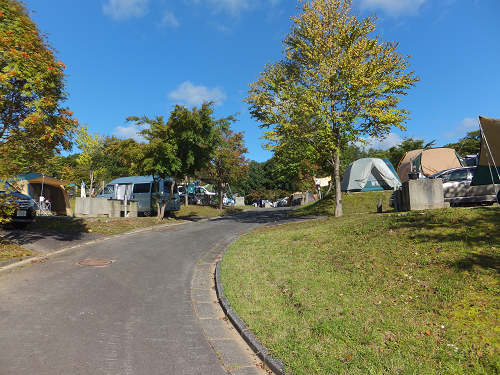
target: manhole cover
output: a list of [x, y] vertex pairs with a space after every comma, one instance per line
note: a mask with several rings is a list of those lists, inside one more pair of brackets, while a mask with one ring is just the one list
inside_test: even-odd
[[87, 259], [79, 262], [78, 263], [79, 265], [86, 266], [90, 266], [99, 267], [111, 265], [110, 264], [114, 262], [112, 260], [100, 259]]

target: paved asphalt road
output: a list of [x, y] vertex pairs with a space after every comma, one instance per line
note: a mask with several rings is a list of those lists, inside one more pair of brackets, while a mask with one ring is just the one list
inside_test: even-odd
[[[119, 236], [84, 245], [61, 252], [37, 263], [0, 275], [0, 374], [190, 374], [223, 374], [227, 373], [202, 330], [193, 309], [191, 290], [194, 269], [205, 254], [222, 242], [228, 243], [261, 225], [279, 220], [289, 209], [273, 209], [251, 210], [223, 218], [174, 226], [164, 226], [157, 229]], [[102, 259], [114, 261], [109, 265], [100, 267], [78, 265], [84, 259]]]

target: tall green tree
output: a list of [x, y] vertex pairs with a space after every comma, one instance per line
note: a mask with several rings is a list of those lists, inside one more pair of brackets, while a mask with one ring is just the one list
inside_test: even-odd
[[38, 29], [36, 24], [30, 19], [28, 11], [22, 2], [14, 0], [0, 0], [0, 161], [0, 174], [4, 175], [30, 170], [34, 164], [41, 165], [54, 154], [71, 148], [71, 137], [78, 123], [69, 109], [61, 106], [66, 99], [64, 64], [55, 57], [56, 51], [52, 48], [47, 39]]
[[145, 145], [143, 142], [138, 142], [132, 138], [126, 139], [119, 139], [113, 136], [109, 137], [106, 137], [104, 147], [105, 161], [106, 171], [103, 177], [109, 182], [109, 181], [119, 177], [138, 175], [142, 173], [138, 168], [138, 164], [143, 156]]
[[475, 130], [477, 131], [468, 132], [465, 137], [460, 139], [458, 142], [445, 145], [444, 147], [454, 148], [458, 153], [464, 157], [467, 155], [474, 155], [480, 152], [481, 144], [481, 130]]
[[88, 130], [88, 125], [86, 124], [77, 129], [77, 137], [75, 141], [82, 152], [78, 155], [77, 162], [84, 167], [88, 169], [90, 185], [90, 190], [92, 194], [95, 177], [99, 177], [105, 169], [105, 157], [104, 153], [105, 137], [97, 133], [91, 134]]
[[314, 176], [323, 177], [322, 168], [318, 165], [323, 159], [319, 157], [312, 146], [306, 143], [295, 142], [295, 136], [283, 138], [274, 149], [274, 173], [277, 184], [282, 185], [287, 184], [288, 190], [291, 192], [312, 190], [314, 187]]
[[239, 184], [248, 179], [249, 164], [249, 160], [244, 157], [248, 150], [245, 146], [244, 137], [243, 132], [235, 132], [229, 129], [222, 131], [220, 141], [215, 150], [211, 161], [208, 165], [201, 173], [213, 183], [217, 185], [218, 193], [219, 197], [218, 208], [222, 210], [223, 204], [223, 195], [228, 184]]
[[[160, 179], [166, 178], [168, 176], [172, 177], [177, 181], [186, 176], [191, 176], [206, 167], [212, 158], [215, 150], [221, 139], [221, 134], [229, 129], [230, 123], [235, 121], [234, 115], [216, 120], [213, 116], [213, 102], [204, 102], [199, 110], [195, 107], [191, 110], [177, 104], [166, 123], [161, 115], [151, 119], [145, 116], [141, 117], [131, 116], [126, 119], [130, 122], [134, 122], [138, 125], [148, 125], [149, 127], [139, 132], [148, 141], [144, 147], [144, 155], [139, 161], [138, 168], [144, 174], [152, 175]], [[158, 220], [163, 219], [165, 206], [169, 203], [173, 193], [173, 183], [169, 199], [164, 206], [158, 202]]]
[[383, 137], [389, 133], [392, 127], [404, 129], [403, 123], [409, 120], [408, 110], [396, 108], [407, 90], [419, 80], [412, 72], [404, 73], [408, 66], [408, 58], [396, 53], [397, 43], [383, 42], [374, 34], [376, 17], [372, 15], [360, 21], [351, 11], [352, 0], [317, 0], [306, 2], [299, 0], [300, 15], [292, 17], [293, 25], [284, 42], [284, 59], [278, 63], [268, 64], [255, 82], [251, 84], [249, 94], [245, 100], [250, 106], [251, 115], [262, 123], [261, 127], [272, 129], [263, 136], [269, 140], [280, 140], [294, 135], [298, 142], [305, 142], [312, 146], [319, 155], [323, 155], [331, 167], [335, 186], [335, 216], [342, 215], [340, 163], [342, 145], [360, 140], [362, 136]]

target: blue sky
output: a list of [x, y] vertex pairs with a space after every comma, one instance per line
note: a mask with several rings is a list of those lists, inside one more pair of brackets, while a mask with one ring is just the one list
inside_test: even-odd
[[[124, 121], [127, 116], [169, 116], [174, 105], [199, 106], [205, 100], [217, 100], [214, 116], [220, 118], [239, 112], [238, 122], [232, 126], [234, 131], [244, 131], [250, 159], [260, 162], [268, 160], [273, 154], [261, 148], [263, 131], [250, 116], [244, 102], [249, 85], [263, 69], [266, 63], [280, 60], [282, 56], [282, 43], [291, 26], [290, 17], [297, 13], [295, 0], [93, 0], [79, 1], [57, 0], [25, 0], [26, 7], [33, 12], [32, 17], [58, 52], [58, 58], [66, 64], [68, 105], [82, 124], [87, 122], [90, 132], [126, 138], [135, 137], [138, 127]], [[397, 144], [404, 136], [436, 141], [437, 146], [457, 141], [469, 131], [478, 130], [477, 115], [500, 119], [500, 0], [354, 0], [355, 13], [363, 15], [377, 14], [377, 32], [384, 41], [399, 42], [397, 52], [410, 56], [410, 67], [421, 79], [401, 102], [400, 107], [411, 111], [406, 133], [395, 129], [382, 143], [374, 142], [372, 146], [384, 148]]]

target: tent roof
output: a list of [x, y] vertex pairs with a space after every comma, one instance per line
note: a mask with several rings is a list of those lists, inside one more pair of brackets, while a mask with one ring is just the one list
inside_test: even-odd
[[[121, 184], [144, 183], [153, 182], [154, 180], [153, 176], [128, 176], [126, 177], [121, 177], [113, 180], [108, 183], [106, 184], [108, 185]], [[164, 180], [171, 181], [172, 181], [172, 177], [168, 177]]]
[[68, 185], [74, 183], [73, 181], [62, 180], [55, 178], [38, 173], [29, 172], [17, 176], [13, 176], [11, 180], [16, 181], [21, 180], [25, 180], [31, 183], [44, 183], [44, 184], [57, 186], [64, 185]]
[[438, 147], [424, 150], [415, 150], [409, 151], [404, 155], [399, 164], [397, 172], [399, 177], [402, 182], [408, 181], [408, 173], [412, 172], [411, 167], [412, 166], [418, 170], [416, 171], [428, 177], [443, 170], [464, 166], [463, 160], [461, 158], [455, 150], [451, 148]]

